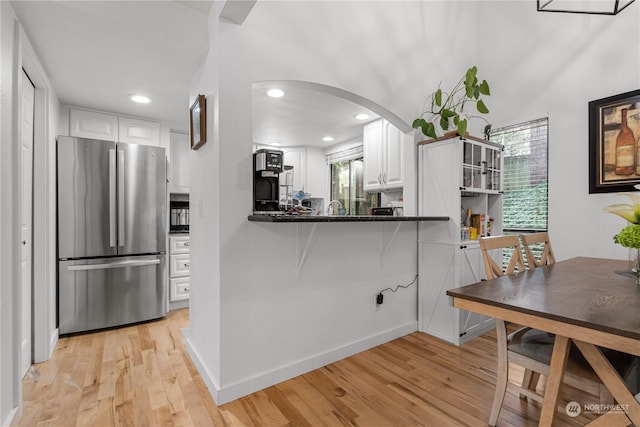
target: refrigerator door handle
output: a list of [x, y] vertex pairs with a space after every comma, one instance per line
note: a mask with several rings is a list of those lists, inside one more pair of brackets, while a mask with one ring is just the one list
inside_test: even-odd
[[124, 169], [125, 164], [124, 157], [124, 150], [118, 150], [118, 184], [117, 182], [118, 190], [118, 246], [125, 246], [124, 218], [124, 199], [125, 201], [124, 192], [124, 178], [125, 180]]
[[109, 231], [110, 247], [114, 247], [117, 245], [116, 236], [116, 149], [110, 149], [109, 152]]
[[72, 265], [67, 267], [68, 271], [76, 271], [97, 270], [108, 269], [133, 267], [154, 265], [155, 264], [160, 264], [160, 259], [152, 259], [150, 260], [128, 261], [124, 261], [112, 263], [93, 264], [85, 265]]

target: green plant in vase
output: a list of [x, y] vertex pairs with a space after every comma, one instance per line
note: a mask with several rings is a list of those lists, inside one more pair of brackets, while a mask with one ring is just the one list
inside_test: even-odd
[[[605, 211], [619, 216], [627, 220], [630, 224], [622, 228], [620, 232], [612, 237], [615, 243], [627, 248], [635, 249], [635, 268], [636, 284], [640, 286], [640, 195], [633, 193], [625, 193], [631, 200], [632, 204], [613, 204], [606, 207]], [[636, 185], [635, 188], [640, 190], [640, 185]]]
[[463, 109], [467, 103], [471, 102], [475, 105], [477, 112], [486, 115], [489, 111], [482, 98], [483, 95], [490, 96], [490, 90], [489, 85], [486, 80], [478, 81], [476, 65], [467, 70], [465, 74], [450, 92], [445, 92], [440, 87], [431, 95], [431, 106], [427, 111], [423, 112], [421, 116], [413, 121], [412, 128], [421, 129], [423, 134], [435, 139], [438, 137], [436, 130], [440, 129], [446, 132], [451, 127], [455, 127], [457, 135], [465, 136], [468, 125], [468, 119]]

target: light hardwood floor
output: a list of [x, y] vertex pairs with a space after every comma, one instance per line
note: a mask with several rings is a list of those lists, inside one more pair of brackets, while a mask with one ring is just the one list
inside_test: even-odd
[[[188, 325], [188, 309], [173, 311], [163, 320], [95, 333], [61, 338], [51, 360], [33, 366], [23, 381], [23, 415], [19, 426], [242, 426], [265, 427], [288, 426], [349, 426], [372, 427], [417, 426], [485, 426], [488, 419], [496, 376], [495, 334], [488, 333], [460, 347], [453, 346], [422, 333], [414, 333], [237, 400], [217, 407], [185, 351], [181, 329]], [[498, 426], [536, 426], [540, 411], [540, 406], [508, 393]], [[597, 399], [565, 386], [565, 400], [596, 404]], [[561, 413], [557, 425], [583, 425], [590, 417], [583, 415], [573, 419]]]

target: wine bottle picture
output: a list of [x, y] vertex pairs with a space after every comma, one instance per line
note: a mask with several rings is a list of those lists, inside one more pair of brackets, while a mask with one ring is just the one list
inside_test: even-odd
[[627, 124], [627, 115], [628, 109], [621, 109], [621, 125], [620, 130], [616, 138], [615, 174], [624, 176], [634, 174], [636, 171], [636, 147], [635, 138], [633, 133]]

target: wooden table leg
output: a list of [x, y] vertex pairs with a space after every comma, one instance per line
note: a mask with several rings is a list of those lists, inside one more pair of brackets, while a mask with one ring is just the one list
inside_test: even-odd
[[575, 344], [581, 352], [613, 396], [618, 404], [624, 409], [626, 414], [629, 418], [636, 426], [640, 426], [640, 405], [636, 400], [609, 361], [595, 345], [580, 341], [574, 340]]
[[543, 405], [539, 422], [539, 426], [553, 426], [556, 416], [556, 412], [560, 394], [560, 388], [563, 381], [566, 365], [568, 358], [570, 345], [570, 341], [567, 337], [556, 335], [550, 365], [549, 374], [547, 380], [544, 397]]

